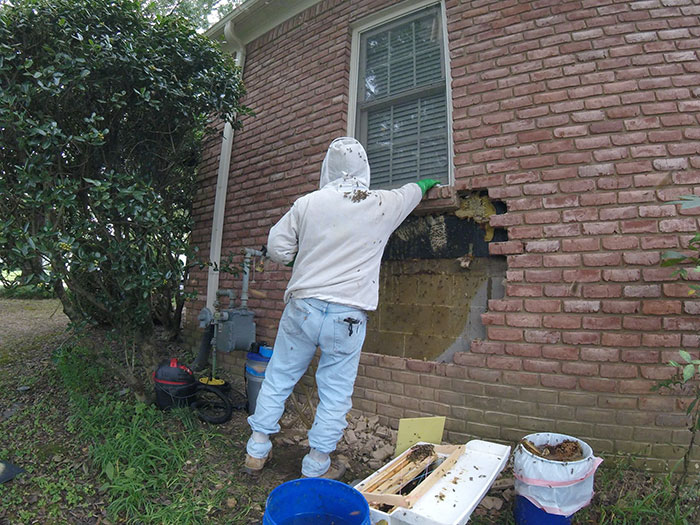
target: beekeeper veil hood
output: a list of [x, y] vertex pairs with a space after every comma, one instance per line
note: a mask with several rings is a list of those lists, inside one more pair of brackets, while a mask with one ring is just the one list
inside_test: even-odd
[[330, 183], [338, 186], [343, 185], [369, 187], [370, 181], [370, 170], [367, 155], [362, 145], [356, 139], [348, 137], [342, 137], [336, 139], [330, 144], [321, 168], [320, 189]]

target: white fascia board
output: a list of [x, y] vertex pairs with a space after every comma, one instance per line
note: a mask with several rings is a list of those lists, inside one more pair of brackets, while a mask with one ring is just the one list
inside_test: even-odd
[[207, 29], [204, 34], [213, 40], [224, 40], [224, 29], [227, 24], [231, 23], [240, 42], [245, 45], [273, 29], [285, 21], [312, 6], [320, 2], [320, 0], [246, 0], [227, 15]]

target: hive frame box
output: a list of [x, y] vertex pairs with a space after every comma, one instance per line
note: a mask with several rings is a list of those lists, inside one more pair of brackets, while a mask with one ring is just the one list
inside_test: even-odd
[[[401, 465], [406, 463], [406, 456], [413, 449], [409, 449], [355, 486], [371, 503], [402, 504], [385, 512], [370, 506], [370, 517], [372, 525], [445, 525], [462, 525], [468, 522], [473, 511], [486, 494], [507, 463], [510, 455], [511, 447], [480, 440], [473, 440], [463, 445], [433, 445], [436, 455], [442, 462], [424, 481], [406, 496], [383, 494], [377, 488], [377, 482], [383, 479], [390, 479]], [[428, 445], [422, 442], [415, 445]]]

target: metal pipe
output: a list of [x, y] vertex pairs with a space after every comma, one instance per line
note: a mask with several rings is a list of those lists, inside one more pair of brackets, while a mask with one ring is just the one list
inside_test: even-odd
[[243, 273], [242, 279], [241, 302], [241, 308], [247, 308], [248, 295], [249, 281], [249, 274], [251, 258], [254, 256], [258, 256], [262, 257], [263, 255], [262, 251], [249, 248], [245, 248], [244, 252]]

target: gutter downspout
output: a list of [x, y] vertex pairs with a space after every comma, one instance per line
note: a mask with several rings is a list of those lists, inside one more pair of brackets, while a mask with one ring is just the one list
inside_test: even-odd
[[[220, 265], [225, 208], [231, 156], [234, 136], [234, 130], [230, 124], [226, 123], [224, 127], [218, 169], [211, 235], [209, 260], [218, 267]], [[228, 21], [224, 28], [224, 35], [227, 44], [235, 54], [235, 63], [240, 68], [242, 73], [245, 61], [245, 47], [235, 35], [232, 22]], [[216, 293], [219, 287], [219, 271], [214, 269], [213, 264], [208, 270], [206, 305], [212, 312], [217, 297]]]

